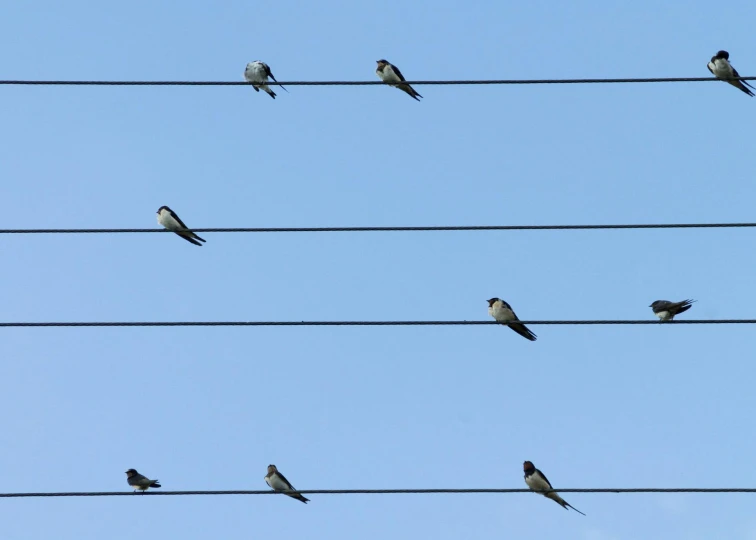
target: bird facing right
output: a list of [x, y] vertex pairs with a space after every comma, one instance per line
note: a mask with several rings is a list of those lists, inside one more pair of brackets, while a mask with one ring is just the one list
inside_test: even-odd
[[741, 76], [729, 62], [729, 53], [723, 50], [719, 50], [716, 55], [712, 57], [707, 67], [712, 74], [718, 78], [732, 85], [753, 98], [754, 94], [748, 87], [753, 88], [747, 81], [735, 80]]
[[661, 322], [669, 321], [673, 320], [675, 316], [686, 311], [691, 308], [692, 304], [695, 300], [688, 299], [678, 302], [672, 302], [665, 300], [655, 300], [650, 306], [655, 315], [659, 318]]
[[508, 326], [517, 333], [531, 341], [536, 341], [537, 337], [534, 333], [521, 323], [509, 304], [499, 298], [495, 297], [486, 301], [489, 303], [488, 312], [496, 321]]
[[151, 487], [156, 488], [160, 488], [161, 486], [158, 482], [158, 480], [152, 480], [140, 474], [133, 468], [126, 471], [128, 485], [134, 487], [134, 491], [140, 490], [142, 493]]
[[276, 491], [284, 492], [285, 494], [306, 504], [309, 500], [299, 493], [295, 489], [287, 479], [277, 470], [276, 466], [271, 464], [267, 469], [267, 474], [264, 478], [267, 484]]

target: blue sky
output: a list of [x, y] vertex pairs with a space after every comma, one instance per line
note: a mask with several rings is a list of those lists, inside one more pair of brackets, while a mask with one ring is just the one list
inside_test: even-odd
[[[4, 329], [0, 345], [4, 429], [0, 433], [1, 492], [127, 490], [124, 471], [131, 467], [161, 481], [165, 490], [264, 489], [266, 466], [272, 462], [300, 489], [524, 487], [521, 462], [531, 459], [557, 487], [754, 487], [752, 329], [748, 326], [535, 327], [536, 344], [497, 326], [440, 327]], [[422, 103], [388, 87], [291, 87], [274, 100], [247, 87], [2, 87], [3, 128], [0, 132], [0, 228], [156, 227], [155, 211], [168, 204], [192, 227], [459, 225], [753, 221], [753, 129], [755, 100], [722, 83], [543, 86], [418, 86]], [[651, 319], [651, 300], [696, 298], [688, 318], [752, 318], [753, 231], [719, 230], [280, 234], [208, 234], [201, 250], [171, 234], [2, 236], [2, 321], [276, 320], [485, 320], [488, 297], [508, 299], [522, 319]], [[754, 2], [706, 3], [613, 2], [431, 3], [381, 2], [136, 2], [125, 4], [31, 2], [6, 4], [0, 26], [4, 79], [241, 80], [245, 63], [258, 58], [269, 63], [278, 80], [374, 80], [375, 59], [388, 58], [410, 79], [709, 76], [705, 63], [722, 48], [743, 76], [756, 74], [753, 39]], [[586, 518], [532, 494], [495, 495], [313, 496], [307, 506], [281, 496], [3, 499], [0, 514], [7, 539], [246, 538], [479, 538], [490, 534], [538, 539], [560, 536], [585, 540], [756, 538], [752, 495], [564, 495]]]

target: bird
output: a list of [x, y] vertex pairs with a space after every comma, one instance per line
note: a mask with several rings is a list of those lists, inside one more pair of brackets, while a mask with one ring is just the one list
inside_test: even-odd
[[276, 466], [271, 464], [267, 469], [267, 474], [264, 478], [266, 482], [273, 490], [278, 491], [285, 492], [285, 494], [306, 504], [309, 500], [299, 493], [295, 489], [287, 479], [277, 470]]
[[696, 301], [687, 299], [679, 302], [672, 302], [665, 300], [657, 300], [648, 306], [652, 308], [655, 315], [659, 318], [661, 322], [673, 320], [675, 316], [686, 311], [692, 307], [692, 303]]
[[[259, 88], [263, 90], [275, 100], [276, 94], [267, 86], [268, 77], [277, 83], [277, 82], [268, 65], [261, 61], [257, 60], [247, 64], [244, 73], [245, 80], [252, 84], [256, 92], [259, 92]], [[288, 92], [283, 86], [279, 84], [280, 87]]]
[[186, 226], [176, 213], [167, 206], [161, 206], [157, 212], [157, 219], [158, 223], [167, 229], [174, 232], [181, 237], [195, 245], [202, 246], [201, 242], [207, 242], [186, 227]]
[[720, 49], [707, 65], [707, 67], [712, 74], [718, 78], [734, 86], [753, 98], [754, 92], [746, 87], [755, 88], [746, 81], [736, 80], [740, 75], [729, 62], [729, 52]]
[[127, 484], [135, 488], [133, 491], [140, 490], [144, 493], [149, 487], [157, 488], [161, 487], [157, 480], [152, 480], [140, 474], [133, 468], [126, 471], [127, 477]]
[[518, 317], [507, 302], [496, 297], [486, 300], [489, 304], [488, 312], [496, 321], [505, 324], [522, 336], [531, 341], [536, 341], [537, 336], [523, 324], [518, 322], [509, 322], [512, 321], [519, 321]]
[[[524, 478], [526, 483], [531, 490], [538, 491], [549, 490], [554, 489], [546, 477], [540, 470], [536, 469], [532, 462], [528, 461], [524, 461]], [[575, 508], [559, 496], [557, 492], [553, 491], [549, 493], [543, 493], [544, 496], [556, 502], [566, 509], [571, 508], [585, 517], [585, 514]]]
[[406, 80], [398, 68], [390, 63], [385, 58], [377, 61], [377, 66], [376, 73], [382, 81], [405, 92], [416, 100], [423, 97], [408, 84], [405, 83]]

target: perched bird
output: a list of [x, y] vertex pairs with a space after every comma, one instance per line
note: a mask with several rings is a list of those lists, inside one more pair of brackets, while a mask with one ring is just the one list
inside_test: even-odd
[[287, 492], [285, 494], [306, 504], [309, 500], [299, 493], [295, 489], [287, 479], [277, 470], [276, 466], [271, 464], [267, 469], [267, 474], [264, 478], [266, 482], [273, 490], [278, 491]]
[[422, 96], [413, 89], [410, 85], [405, 83], [406, 80], [398, 68], [390, 63], [385, 58], [377, 61], [377, 66], [376, 73], [382, 81], [386, 82], [391, 86], [398, 88], [406, 93], [418, 101]]
[[157, 219], [158, 223], [167, 229], [174, 232], [181, 237], [195, 245], [202, 246], [201, 242], [207, 242], [186, 227], [176, 213], [166, 206], [161, 206], [157, 212]]
[[495, 297], [488, 300], [489, 305], [488, 312], [496, 321], [505, 324], [509, 322], [511, 323], [507, 325], [513, 330], [530, 341], [536, 341], [537, 336], [524, 325], [518, 322], [510, 322], [510, 321], [519, 321], [518, 317], [507, 302]]
[[149, 487], [158, 488], [162, 487], [157, 480], [152, 480], [140, 474], [133, 468], [126, 471], [127, 477], [127, 484], [135, 488], [133, 491], [140, 490], [144, 493]]
[[664, 300], [656, 300], [648, 307], [651, 307], [654, 313], [662, 322], [673, 320], [675, 316], [686, 311], [692, 307], [692, 303], [696, 300], [685, 300], [678, 302], [672, 302]]
[[720, 49], [707, 65], [707, 67], [712, 74], [718, 78], [723, 80], [736, 87], [750, 96], [754, 97], [754, 92], [745, 86], [755, 88], [746, 81], [734, 80], [732, 79], [740, 77], [739, 73], [733, 67], [729, 61], [729, 52]]
[[[263, 90], [275, 100], [276, 94], [264, 83], [268, 83], [268, 77], [277, 83], [277, 82], [271, 71], [269, 66], [264, 62], [257, 60], [247, 64], [244, 73], [245, 80], [253, 84], [255, 91]], [[283, 89], [286, 90], [282, 85], [278, 85]]]
[[[546, 477], [540, 470], [536, 469], [532, 462], [528, 461], [524, 461], [524, 478], [526, 483], [531, 490], [540, 491], [554, 489]], [[548, 493], [544, 493], [544, 496], [556, 502], [566, 509], [571, 508], [585, 517], [585, 514], [573, 507], [559, 496], [557, 492], [553, 492]]]

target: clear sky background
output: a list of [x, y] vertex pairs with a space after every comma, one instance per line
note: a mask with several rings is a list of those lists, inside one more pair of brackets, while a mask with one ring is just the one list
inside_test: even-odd
[[[3, 425], [0, 435], [1, 492], [127, 491], [125, 471], [132, 466], [172, 490], [265, 489], [266, 466], [273, 462], [299, 489], [458, 488], [522, 488], [522, 461], [531, 459], [557, 487], [756, 487], [752, 326], [534, 326], [535, 344], [499, 326], [440, 327], [3, 329], [0, 343]], [[422, 103], [388, 87], [291, 87], [274, 100], [247, 87], [2, 87], [0, 228], [154, 228], [157, 207], [168, 204], [192, 227], [246, 227], [654, 223], [754, 221], [754, 124], [756, 100], [723, 83], [528, 86], [418, 86]], [[486, 320], [489, 297], [507, 299], [522, 319], [652, 319], [652, 300], [699, 300], [684, 318], [752, 318], [755, 314], [753, 230], [723, 230], [276, 234], [206, 234], [202, 249], [169, 234], [1, 236], [2, 321], [343, 320]], [[723, 48], [742, 75], [756, 75], [755, 2], [435, 2], [136, 2], [8, 2], [0, 19], [3, 79], [240, 80], [247, 61], [266, 60], [278, 80], [375, 80], [375, 60], [386, 57], [410, 80], [476, 78], [709, 77], [706, 62]], [[3, 537], [9, 540], [167, 538], [459, 539], [484, 537], [594, 540], [756, 538], [754, 495], [565, 494], [581, 516], [535, 494], [498, 495], [312, 495], [308, 506], [283, 496], [2, 499]]]

